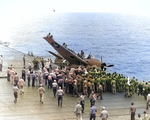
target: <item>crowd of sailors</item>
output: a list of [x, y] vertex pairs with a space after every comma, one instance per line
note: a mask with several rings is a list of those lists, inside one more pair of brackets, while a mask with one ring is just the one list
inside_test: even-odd
[[[51, 60], [48, 59], [45, 63], [43, 59], [41, 59], [41, 68], [31, 67], [32, 66], [32, 62], [29, 63], [28, 68], [28, 69], [24, 67], [22, 70], [22, 74], [21, 78], [26, 82], [28, 86], [33, 86], [31, 87], [40, 86], [40, 84], [42, 84], [48, 88], [52, 88], [52, 84], [55, 79], [58, 84], [58, 87], [61, 87], [64, 91], [65, 89], [65, 93], [69, 93], [73, 96], [75, 95], [79, 96], [78, 92], [83, 93], [89, 97], [89, 96], [93, 90], [96, 93], [100, 93], [102, 97], [102, 92], [109, 91], [113, 93], [114, 94], [117, 92], [125, 92], [125, 96], [128, 97], [132, 96], [135, 92], [139, 95], [143, 95], [146, 100], [146, 97], [150, 91], [150, 84], [147, 82], [138, 82], [138, 80], [134, 77], [130, 80], [129, 77], [125, 78], [122, 74], [115, 73], [117, 72], [111, 73], [107, 73], [99, 68], [95, 67], [97, 66], [89, 67], [79, 66], [78, 68], [74, 68], [64, 67], [61, 70], [60, 67], [53, 69], [51, 65]], [[11, 65], [7, 71], [7, 78], [9, 82], [10, 80], [13, 84], [17, 84], [20, 78], [17, 74], [14, 67]]]
[[[125, 92], [125, 96], [127, 97], [131, 97], [132, 95], [136, 93], [139, 95], [143, 95], [144, 97], [147, 101], [147, 109], [148, 109], [150, 101], [148, 97], [148, 93], [150, 93], [150, 84], [147, 82], [138, 82], [138, 81], [134, 76], [131, 80], [128, 76], [127, 78], [122, 75], [115, 72], [113, 73], [108, 73], [95, 66], [90, 67], [80, 66], [77, 68], [70, 68], [66, 66], [64, 67], [58, 67], [58, 65], [55, 69], [51, 64], [51, 60], [46, 61], [46, 62], [42, 59], [40, 60], [41, 64], [41, 67], [36, 67], [35, 61], [39, 61], [35, 59], [33, 61], [28, 63], [28, 68], [23, 67], [22, 72], [21, 71], [22, 76], [20, 78], [18, 75], [13, 65], [9, 66], [7, 72], [7, 80], [11, 82], [14, 86], [18, 86], [22, 95], [24, 92], [23, 88], [25, 84], [29, 86], [35, 87], [39, 87], [41, 88], [38, 89], [43, 89], [44, 92], [46, 90], [40, 87], [43, 87], [47, 87], [47, 89], [53, 89], [53, 93], [55, 98], [56, 96], [56, 92], [61, 90], [61, 94], [65, 94], [63, 93], [71, 94], [73, 98], [75, 95], [80, 97], [80, 103], [82, 107], [82, 113], [84, 113], [84, 99], [86, 97], [90, 97], [91, 109], [95, 102], [100, 96], [101, 101], [103, 99], [102, 94], [107, 91], [111, 92], [116, 95], [116, 92]], [[62, 100], [60, 104], [62, 107]]]

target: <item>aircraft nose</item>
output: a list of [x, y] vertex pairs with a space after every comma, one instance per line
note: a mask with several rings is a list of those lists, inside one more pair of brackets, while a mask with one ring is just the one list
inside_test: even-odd
[[107, 68], [106, 63], [102, 63], [101, 68], [101, 70], [106, 71]]

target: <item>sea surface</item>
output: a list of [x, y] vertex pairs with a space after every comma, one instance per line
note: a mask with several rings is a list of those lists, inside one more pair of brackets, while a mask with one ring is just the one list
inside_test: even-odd
[[9, 48], [10, 47], [27, 54], [29, 50], [31, 52], [36, 56], [43, 56], [45, 59], [50, 58], [55, 58], [46, 51], [47, 50], [51, 51], [56, 52], [43, 38], [50, 32], [53, 36], [54, 40], [61, 44], [65, 42], [68, 46], [68, 48], [73, 50], [77, 53], [80, 53], [82, 49], [85, 54], [90, 54], [95, 56], [95, 58], [101, 60], [102, 55], [102, 61], [109, 65], [113, 63], [114, 67], [108, 68], [107, 71], [112, 73], [115, 72], [122, 74], [127, 77], [128, 75], [130, 78], [134, 77], [140, 81], [150, 81], [150, 18], [145, 16], [139, 16], [123, 14], [111, 13], [55, 13], [46, 15], [27, 18], [23, 17], [17, 24], [11, 26], [11, 32], [8, 33], [6, 38], [2, 40], [4, 41], [10, 42]]

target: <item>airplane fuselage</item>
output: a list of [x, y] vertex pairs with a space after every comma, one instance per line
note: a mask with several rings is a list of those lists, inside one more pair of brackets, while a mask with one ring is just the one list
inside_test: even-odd
[[96, 65], [97, 67], [101, 67], [102, 63], [102, 62], [96, 59], [91, 59], [93, 58], [88, 59], [84, 58], [84, 59], [88, 64], [90, 66]]

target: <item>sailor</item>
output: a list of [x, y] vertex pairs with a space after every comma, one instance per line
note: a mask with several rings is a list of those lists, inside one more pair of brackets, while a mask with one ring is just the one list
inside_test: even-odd
[[3, 58], [1, 54], [0, 57], [0, 71], [2, 71]]
[[12, 83], [12, 85], [14, 81], [14, 77], [15, 73], [13, 69], [12, 70], [12, 66], [10, 69], [9, 75], [10, 73], [10, 80]]
[[48, 61], [47, 61], [45, 66], [48, 72], [49, 72], [49, 67], [50, 63], [48, 58]]
[[22, 72], [22, 77], [24, 80], [25, 82], [26, 80], [26, 72], [25, 67], [23, 67]]
[[18, 95], [18, 88], [15, 83], [13, 89], [14, 93], [14, 97], [15, 97], [14, 103], [18, 102], [17, 101]]
[[150, 104], [150, 92], [147, 96], [147, 98], [146, 109], [148, 109]]
[[147, 116], [146, 111], [142, 112], [144, 113], [144, 119], [142, 120], [150, 120], [148, 118], [148, 114]]
[[144, 95], [143, 93], [145, 100], [148, 98], [146, 98], [148, 94], [148, 83], [146, 81], [146, 83], [143, 87], [144, 91]]
[[50, 32], [49, 34], [45, 37], [50, 37]]
[[28, 86], [30, 86], [30, 72], [29, 70], [27, 74]]
[[47, 70], [45, 69], [47, 71], [44, 72], [45, 80], [45, 85], [47, 85], [48, 81], [48, 76], [49, 74]]
[[77, 89], [78, 93], [81, 89], [81, 85], [82, 79], [77, 77], [76, 76], [77, 83], [77, 87], [78, 91]]
[[90, 53], [89, 56], [86, 58], [88, 59], [92, 58], [91, 57]]
[[82, 107], [82, 113], [84, 113], [84, 109], [85, 101], [84, 102], [85, 97], [84, 92], [80, 97], [80, 104]]
[[135, 82], [135, 78], [134, 76], [131, 80], [131, 83], [134, 83]]
[[52, 65], [52, 60], [50, 58], [49, 63], [49, 72], [52, 72], [52, 68], [53, 70]]
[[118, 88], [119, 92], [123, 92], [124, 80], [124, 78], [120, 78], [118, 82]]
[[[62, 107], [63, 96], [64, 94], [63, 90], [62, 90], [60, 86], [58, 90], [57, 89], [58, 102], [58, 106]], [[61, 104], [60, 102], [61, 100]]]
[[73, 98], [76, 93], [78, 97], [79, 95], [77, 91], [77, 82], [76, 78], [73, 82], [73, 92], [72, 96]]
[[28, 65], [29, 67], [28, 66], [30, 73], [31, 71], [31, 60]]
[[42, 57], [41, 61], [42, 67], [42, 71], [44, 67], [44, 61]]
[[93, 101], [92, 106], [90, 109], [90, 120], [94, 119], [95, 120], [96, 118], [96, 116], [97, 108], [94, 106], [95, 104]]
[[35, 76], [35, 86], [39, 86], [40, 85], [39, 82], [39, 75], [36, 71]]
[[140, 113], [139, 115], [138, 113], [138, 119], [136, 120], [142, 120]]
[[138, 97], [140, 95], [143, 95], [143, 86], [141, 82], [140, 82], [138, 86], [138, 91], [139, 89], [138, 93]]
[[52, 78], [49, 74], [48, 79], [48, 88], [47, 86], [48, 90], [50, 88], [52, 88]]
[[134, 103], [131, 103], [132, 106], [130, 107], [131, 119], [131, 120], [135, 120], [135, 116], [136, 108], [134, 105]]
[[83, 82], [83, 91], [86, 96], [87, 94], [87, 82], [86, 78]]
[[63, 75], [59, 76], [58, 85], [59, 87], [63, 88], [64, 79], [63, 81], [62, 76]]
[[73, 92], [73, 78], [70, 76], [68, 80], [69, 88], [69, 93], [72, 94]]
[[111, 85], [112, 93], [115, 94], [116, 94], [116, 81], [114, 80], [112, 80]]
[[32, 76], [32, 87], [35, 87], [35, 71], [33, 71]]
[[133, 84], [133, 90], [132, 94], [134, 94], [135, 90], [135, 83], [136, 81], [134, 76], [131, 80], [131, 84]]
[[137, 93], [138, 89], [138, 83], [139, 85], [137, 78], [134, 85], [135, 87], [135, 93]]
[[129, 86], [130, 84], [130, 79], [128, 75], [127, 78], [128, 82], [127, 82]]
[[40, 86], [38, 90], [39, 91], [37, 91], [40, 96], [40, 101], [43, 105], [44, 100], [44, 96], [45, 90], [42, 84], [40, 84]]
[[61, 45], [65, 48], [67, 48], [67, 44], [63, 43], [63, 45]]
[[41, 72], [39, 72], [39, 76], [38, 77], [39, 81], [39, 85], [43, 83], [43, 77]]
[[84, 53], [82, 49], [81, 52], [81, 57], [84, 58]]
[[91, 106], [92, 108], [92, 103], [96, 104], [95, 103], [96, 99], [96, 95], [93, 90], [90, 95], [90, 100]]
[[68, 84], [69, 81], [67, 77], [65, 80], [65, 93], [69, 93], [69, 82]]
[[100, 115], [100, 118], [102, 118], [102, 120], [107, 120], [107, 119], [109, 115], [107, 111], [106, 112], [105, 107], [102, 107], [103, 110]]
[[20, 93], [21, 95], [24, 94], [24, 87], [25, 83], [23, 79], [22, 80], [21, 76], [18, 82], [19, 90], [20, 88]]
[[82, 119], [81, 114], [82, 107], [81, 106], [79, 101], [77, 101], [77, 105], [75, 107], [74, 113], [76, 114], [77, 120], [81, 120]]
[[10, 76], [9, 71], [10, 73], [10, 68], [8, 66], [7, 73], [7, 81], [10, 81]]
[[103, 100], [102, 95], [103, 88], [101, 84], [102, 84], [101, 82], [98, 88], [99, 94], [97, 97], [97, 99], [100, 95], [101, 100]]
[[129, 90], [129, 84], [127, 83], [125, 83], [125, 97], [130, 97], [131, 96]]
[[18, 73], [15, 73], [14, 80], [14, 84], [18, 85], [19, 77], [17, 74]]
[[88, 96], [89, 97], [91, 93], [92, 89], [92, 85], [90, 81], [86, 84], [88, 84], [87, 92]]
[[132, 96], [134, 93], [134, 84], [130, 82], [129, 91], [130, 96]]
[[53, 90], [54, 98], [56, 98], [56, 93], [58, 86], [56, 80], [54, 80], [53, 84], [52, 82]]
[[106, 91], [106, 76], [104, 74], [101, 79], [101, 82], [103, 87], [103, 91]]
[[87, 69], [88, 68], [84, 68], [83, 70], [85, 74], [88, 74]]
[[23, 57], [23, 64], [25, 67], [25, 54]]

